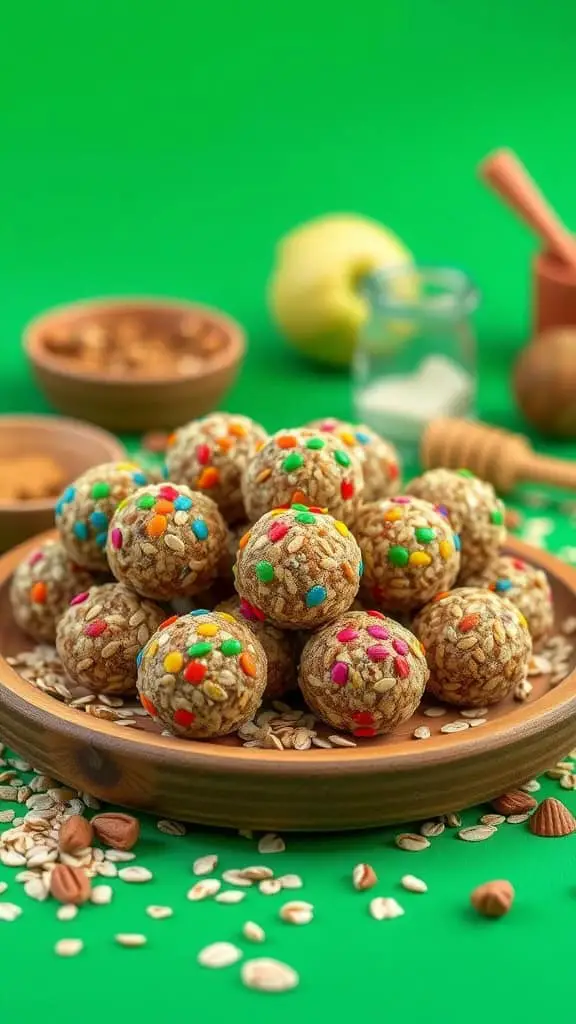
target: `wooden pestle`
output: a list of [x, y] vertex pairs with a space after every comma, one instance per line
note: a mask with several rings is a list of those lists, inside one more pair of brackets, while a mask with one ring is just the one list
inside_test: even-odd
[[468, 468], [479, 477], [492, 483], [498, 491], [505, 493], [522, 483], [544, 483], [576, 491], [576, 464], [560, 459], [534, 453], [527, 438], [483, 423], [459, 419], [443, 418], [432, 421], [425, 430], [421, 444], [421, 461], [425, 469], [443, 467], [453, 469]]
[[488, 156], [479, 166], [479, 175], [520, 217], [536, 234], [543, 242], [547, 250], [555, 255], [576, 273], [576, 241], [549, 205], [523, 165], [512, 151], [501, 149]]

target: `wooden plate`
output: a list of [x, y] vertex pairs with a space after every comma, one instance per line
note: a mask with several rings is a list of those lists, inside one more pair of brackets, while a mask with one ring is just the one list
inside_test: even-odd
[[[155, 812], [163, 816], [205, 824], [238, 828], [323, 830], [360, 828], [424, 818], [484, 801], [547, 769], [576, 744], [576, 655], [566, 680], [551, 690], [547, 680], [535, 676], [532, 700], [519, 705], [511, 698], [491, 710], [486, 725], [459, 733], [440, 734], [441, 725], [460, 717], [451, 709], [443, 719], [424, 717], [421, 710], [392, 736], [360, 741], [358, 747], [283, 752], [242, 748], [234, 737], [218, 742], [192, 742], [116, 725], [66, 706], [24, 681], [0, 657], [0, 736], [43, 772], [110, 802]], [[512, 540], [508, 550], [547, 571], [554, 591], [557, 624], [576, 611], [576, 571], [544, 553]], [[8, 599], [8, 583], [14, 568], [34, 544], [29, 543], [0, 558], [0, 649], [5, 658], [30, 646], [12, 621]], [[424, 723], [432, 730], [432, 738], [422, 742], [411, 738], [412, 729]]]

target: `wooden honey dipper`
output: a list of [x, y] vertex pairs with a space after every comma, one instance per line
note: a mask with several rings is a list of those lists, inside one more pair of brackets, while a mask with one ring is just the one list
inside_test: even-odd
[[443, 467], [451, 469], [468, 468], [479, 477], [492, 483], [500, 493], [510, 492], [518, 483], [538, 483], [549, 484], [562, 488], [576, 490], [576, 465], [561, 459], [540, 455], [534, 452], [525, 437], [482, 423], [453, 418], [434, 419], [425, 430], [421, 444], [421, 461], [425, 469]]

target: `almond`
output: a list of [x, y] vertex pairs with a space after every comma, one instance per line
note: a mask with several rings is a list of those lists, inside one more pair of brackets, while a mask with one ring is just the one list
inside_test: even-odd
[[353, 870], [352, 877], [354, 888], [359, 891], [364, 891], [369, 889], [376, 885], [378, 879], [372, 866], [366, 863], [358, 863]]
[[59, 846], [61, 852], [72, 854], [91, 846], [93, 838], [93, 828], [90, 822], [80, 815], [73, 815], [64, 822], [61, 827], [59, 833]]
[[513, 790], [506, 793], [492, 801], [492, 808], [499, 814], [506, 816], [513, 814], [518, 814], [527, 813], [537, 806], [537, 802], [535, 798], [528, 793], [518, 790]]
[[510, 882], [505, 880], [495, 880], [479, 886], [473, 890], [470, 897], [472, 905], [481, 915], [492, 918], [498, 918], [508, 913], [511, 908], [515, 894], [514, 889]]
[[568, 835], [576, 831], [576, 820], [567, 807], [559, 800], [555, 798], [546, 798], [540, 804], [530, 819], [529, 824], [530, 829], [533, 834], [544, 837], [559, 837]]
[[117, 850], [130, 850], [137, 842], [140, 832], [140, 823], [136, 818], [128, 814], [120, 812], [110, 812], [97, 815], [93, 817], [91, 823], [95, 833], [100, 842]]
[[59, 903], [80, 905], [88, 901], [91, 890], [90, 881], [85, 871], [81, 868], [70, 867], [62, 864], [57, 864], [52, 871], [50, 878], [50, 893]]

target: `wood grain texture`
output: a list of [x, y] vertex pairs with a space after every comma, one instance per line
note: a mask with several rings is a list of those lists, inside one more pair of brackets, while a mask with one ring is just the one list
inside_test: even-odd
[[[424, 818], [487, 800], [544, 770], [576, 744], [576, 674], [573, 667], [565, 681], [550, 691], [545, 681], [535, 678], [534, 699], [522, 705], [509, 700], [491, 710], [489, 721], [478, 729], [416, 741], [410, 738], [414, 725], [426, 723], [435, 731], [444, 722], [458, 718], [456, 713], [438, 721], [418, 714], [393, 736], [364, 741], [358, 748], [281, 752], [241, 748], [231, 740], [214, 743], [191, 742], [122, 728], [67, 707], [34, 689], [0, 659], [0, 736], [16, 750], [48, 774], [102, 799], [186, 821], [239, 828], [325, 830], [363, 828]], [[576, 612], [576, 571], [547, 555], [514, 540], [508, 550], [547, 571], [553, 587], [558, 620]], [[7, 592], [8, 578], [31, 544], [0, 558], [0, 650], [6, 655], [22, 649], [23, 639], [10, 619]]]

